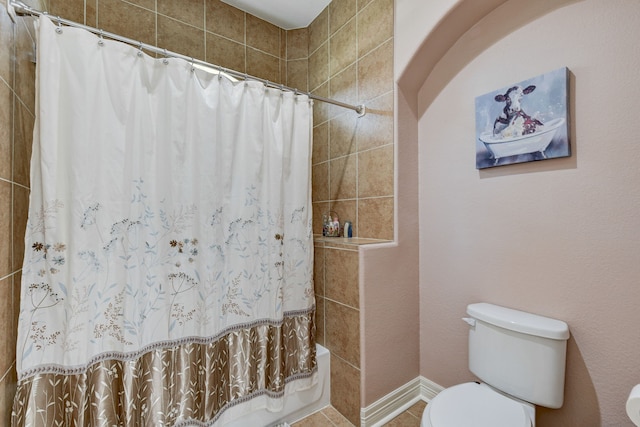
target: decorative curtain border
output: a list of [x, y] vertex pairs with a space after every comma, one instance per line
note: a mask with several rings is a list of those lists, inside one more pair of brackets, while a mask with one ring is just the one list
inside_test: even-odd
[[286, 384], [301, 380], [306, 381], [302, 389], [315, 383], [317, 370], [314, 339], [315, 333], [314, 309], [307, 313], [285, 318], [281, 325], [262, 323], [246, 328], [238, 328], [211, 342], [203, 343], [196, 340], [178, 345], [160, 347], [133, 358], [118, 357], [98, 361], [74, 374], [53, 372], [37, 373], [21, 381], [14, 403], [12, 418], [12, 426], [48, 427], [55, 426], [116, 426], [129, 427], [186, 426], [190, 425], [213, 426], [227, 409], [259, 396], [275, 399], [283, 397]]

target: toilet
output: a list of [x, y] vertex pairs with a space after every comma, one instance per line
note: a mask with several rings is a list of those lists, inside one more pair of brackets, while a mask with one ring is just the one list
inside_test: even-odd
[[562, 321], [486, 303], [477, 303], [467, 306], [468, 318], [462, 318], [469, 326], [469, 370], [483, 382], [462, 383], [444, 390], [428, 403], [422, 417], [421, 427], [535, 427], [535, 405], [556, 409], [562, 407], [564, 396], [566, 346], [569, 335], [568, 325]]

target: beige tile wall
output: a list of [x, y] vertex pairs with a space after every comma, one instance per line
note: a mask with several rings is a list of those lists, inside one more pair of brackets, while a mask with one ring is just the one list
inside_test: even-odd
[[[285, 31], [216, 0], [45, 0], [45, 4], [32, 0], [29, 5], [62, 17], [233, 69], [316, 94], [355, 104], [366, 103], [368, 114], [360, 119], [354, 112], [319, 102], [314, 105], [313, 190], [314, 232], [321, 233], [320, 214], [330, 209], [353, 221], [355, 235], [368, 238], [393, 239], [393, 0], [336, 0], [306, 29]], [[26, 18], [13, 25], [6, 13], [6, 0], [0, 0], [0, 235], [9, 237], [0, 242], [0, 292], [2, 328], [0, 362], [0, 423], [7, 426], [15, 387], [15, 336], [24, 233], [28, 200], [31, 133], [34, 121], [35, 65], [29, 60], [33, 38]], [[316, 277], [318, 340], [332, 350], [332, 374], [334, 405], [355, 424], [359, 424], [360, 392], [358, 264], [358, 246], [320, 243], [316, 247]]]
[[[321, 234], [323, 212], [336, 211], [342, 220], [352, 220], [354, 227], [354, 237], [393, 240], [394, 198], [393, 87], [393, 0], [334, 0], [308, 27], [309, 46], [308, 77], [310, 91], [317, 95], [334, 98], [352, 104], [365, 103], [368, 114], [359, 118], [352, 111], [321, 103], [314, 103], [314, 117], [312, 174], [314, 221], [314, 233]], [[360, 424], [360, 394], [361, 388], [360, 347], [359, 244], [343, 244], [341, 239], [317, 239], [315, 250], [315, 275], [318, 341], [331, 351], [331, 369], [332, 405], [356, 426]]]
[[367, 114], [360, 119], [351, 111], [339, 107], [316, 103], [314, 114], [313, 189], [314, 233], [322, 234], [321, 214], [330, 210], [337, 212], [342, 220], [353, 221], [354, 235], [362, 238], [393, 239], [394, 154], [393, 145], [393, 0], [334, 0], [309, 27], [309, 86], [312, 93], [337, 99], [352, 104], [366, 104]]
[[[30, 18], [20, 19], [14, 24], [7, 13], [7, 4], [5, 0], [0, 0], [0, 237], [0, 330], [0, 393], [0, 424], [9, 426], [12, 401], [16, 385], [15, 356], [17, 321], [19, 306], [20, 273], [24, 248], [24, 232], [26, 225], [29, 190], [29, 167], [32, 133], [35, 116], [35, 66], [32, 61], [34, 37]], [[26, 2], [33, 7], [42, 7], [37, 1]]]
[[[306, 29], [287, 32], [267, 22], [228, 5], [219, 0], [108, 0], [48, 0], [51, 16], [59, 16], [168, 50], [278, 83], [287, 84], [287, 63], [291, 62], [291, 69], [305, 72], [302, 76], [297, 74], [290, 80], [300, 89], [306, 91]], [[290, 48], [286, 49], [288, 32], [291, 40]]]
[[315, 250], [314, 280], [315, 284], [317, 309], [316, 313], [317, 341], [331, 351], [331, 397], [332, 405], [354, 424], [359, 425], [360, 409], [360, 320], [358, 274], [358, 245], [341, 243], [343, 239], [316, 241]]

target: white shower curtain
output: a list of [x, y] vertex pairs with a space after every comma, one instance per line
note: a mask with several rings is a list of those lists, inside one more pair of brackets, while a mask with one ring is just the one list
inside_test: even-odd
[[17, 350], [18, 389], [14, 403], [14, 426], [129, 426], [216, 425], [244, 404], [278, 410], [284, 393], [312, 385], [315, 379], [314, 309], [310, 184], [311, 104], [309, 97], [267, 88], [257, 82], [235, 82], [193, 68], [189, 61], [149, 57], [131, 46], [103, 39], [79, 28], [61, 28], [44, 17], [39, 20], [36, 121], [31, 172], [31, 194], [23, 271]]

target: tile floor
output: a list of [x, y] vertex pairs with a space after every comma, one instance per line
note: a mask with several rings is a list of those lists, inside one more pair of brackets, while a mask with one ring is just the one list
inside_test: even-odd
[[[292, 427], [354, 427], [351, 423], [335, 409], [329, 406], [299, 421], [292, 424]], [[426, 402], [419, 401], [402, 413], [384, 425], [383, 427], [419, 427], [422, 414], [426, 406]]]

